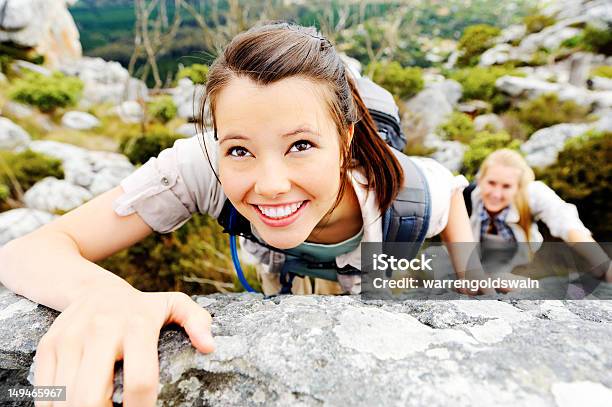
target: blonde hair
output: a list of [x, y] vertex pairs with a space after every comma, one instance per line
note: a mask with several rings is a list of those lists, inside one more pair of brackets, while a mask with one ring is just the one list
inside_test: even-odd
[[519, 224], [524, 231], [528, 242], [530, 238], [530, 230], [532, 222], [531, 212], [529, 207], [528, 194], [527, 188], [530, 182], [535, 181], [535, 175], [533, 171], [520, 153], [514, 150], [506, 149], [501, 149], [495, 151], [487, 156], [487, 157], [481, 165], [476, 177], [478, 179], [484, 176], [489, 168], [494, 165], [501, 165], [517, 169], [521, 172], [520, 173], [517, 192], [513, 200], [519, 214]]

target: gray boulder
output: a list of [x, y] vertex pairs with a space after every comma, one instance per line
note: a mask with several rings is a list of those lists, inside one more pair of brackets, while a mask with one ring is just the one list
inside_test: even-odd
[[475, 118], [473, 123], [476, 130], [479, 131], [485, 130], [487, 128], [491, 128], [495, 131], [500, 131], [504, 129], [504, 124], [498, 115], [494, 114], [483, 114], [485, 115], [480, 115]]
[[47, 212], [34, 209], [24, 208], [19, 208], [0, 213], [0, 246], [1, 246], [14, 239], [22, 236], [38, 228], [43, 225], [52, 221], [56, 216]]
[[426, 88], [442, 93], [446, 98], [449, 103], [453, 106], [457, 106], [458, 103], [462, 96], [463, 92], [462, 85], [458, 82], [453, 80], [447, 79], [443, 79], [442, 81], [438, 81], [426, 84]]
[[431, 133], [424, 140], [423, 145], [428, 148], [434, 148], [437, 150], [429, 156], [434, 159], [453, 172], [458, 172], [462, 169], [464, 153], [468, 147], [458, 141], [444, 140], [439, 137], [435, 134]]
[[[578, 396], [582, 405], [607, 405], [612, 402], [612, 379], [609, 374], [612, 348], [609, 338], [612, 333], [612, 305], [605, 301], [476, 301], [414, 301], [392, 302], [362, 300], [357, 296], [281, 296], [270, 299], [251, 294], [216, 295], [193, 298], [213, 315], [212, 329], [217, 348], [212, 354], [202, 354], [194, 350], [181, 327], [171, 326], [163, 329], [158, 344], [160, 374], [159, 405], [288, 406], [362, 406], [383, 405], [448, 406], [497, 405], [560, 406]], [[33, 357], [37, 344], [58, 313], [7, 291], [0, 295], [0, 369], [11, 369], [14, 376], [33, 378]], [[120, 361], [115, 367], [113, 402], [122, 402], [122, 365]]]
[[53, 213], [58, 211], [67, 212], [81, 205], [93, 197], [92, 193], [82, 187], [73, 184], [65, 180], [60, 180], [53, 177], [47, 177], [34, 184], [24, 195], [24, 201], [27, 207]]
[[177, 87], [170, 90], [174, 103], [177, 107], [177, 115], [188, 120], [193, 120], [195, 115], [199, 115], [199, 103], [205, 90], [205, 86], [196, 86], [189, 78], [183, 78], [179, 80]]
[[446, 93], [442, 90], [438, 88], [426, 88], [420, 92], [406, 103], [406, 113], [402, 119], [402, 123], [407, 127], [412, 134], [426, 135], [434, 132], [436, 128], [446, 120], [453, 110], [453, 105], [450, 103]]
[[592, 87], [594, 90], [607, 91], [612, 91], [612, 79], [598, 76], [596, 76], [591, 79], [592, 81]]
[[61, 64], [78, 59], [83, 55], [77, 27], [67, 7], [75, 2], [75, 0], [0, 0], [1, 19], [0, 24], [0, 43], [10, 43], [20, 48], [32, 48], [36, 53], [45, 57], [45, 66], [56, 68]]
[[22, 128], [7, 118], [0, 117], [0, 150], [11, 150], [27, 146], [31, 141], [29, 134]]
[[120, 104], [114, 108], [114, 113], [118, 115], [123, 122], [128, 123], [138, 123], [142, 121], [144, 117], [144, 112], [143, 108], [139, 102], [133, 101], [125, 101]]
[[80, 130], [88, 130], [100, 126], [100, 121], [94, 116], [88, 113], [84, 112], [75, 111], [71, 111], [64, 114], [61, 121], [62, 125], [71, 129]]
[[603, 115], [597, 122], [581, 124], [560, 124], [539, 130], [532, 134], [528, 141], [522, 144], [520, 148], [530, 166], [543, 168], [553, 164], [557, 161], [558, 154], [564, 147], [566, 141], [571, 138], [579, 136], [590, 130], [605, 131], [612, 131], [612, 120], [610, 117], [610, 110], [602, 111]]

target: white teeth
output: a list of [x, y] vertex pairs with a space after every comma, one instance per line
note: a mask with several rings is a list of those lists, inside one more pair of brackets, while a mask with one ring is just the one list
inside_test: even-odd
[[281, 207], [268, 207], [258, 206], [262, 213], [269, 217], [274, 218], [279, 218], [288, 216], [296, 211], [301, 206], [303, 202], [295, 203], [290, 205], [286, 205]]

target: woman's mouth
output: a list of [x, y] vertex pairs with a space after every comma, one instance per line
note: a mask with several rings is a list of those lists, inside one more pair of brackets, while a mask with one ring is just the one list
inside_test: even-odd
[[279, 206], [252, 205], [262, 221], [267, 225], [273, 227], [283, 227], [292, 224], [300, 215], [310, 202], [309, 200], [305, 200], [305, 201]]

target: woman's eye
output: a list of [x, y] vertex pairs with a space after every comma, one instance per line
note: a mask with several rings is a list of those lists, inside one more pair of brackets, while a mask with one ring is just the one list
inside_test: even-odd
[[246, 157], [248, 153], [249, 154], [248, 150], [247, 150], [242, 147], [232, 147], [228, 149], [227, 154], [228, 155], [235, 157]]
[[[303, 151], [307, 150], [314, 145], [308, 141], [306, 140], [300, 140], [293, 144], [293, 145], [290, 151], [295, 152]], [[293, 149], [297, 147], [297, 151]]]

